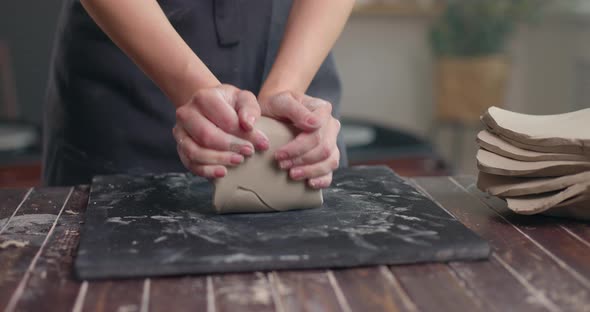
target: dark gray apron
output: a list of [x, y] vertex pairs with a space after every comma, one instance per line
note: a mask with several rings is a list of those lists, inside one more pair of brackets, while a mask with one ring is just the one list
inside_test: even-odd
[[[179, 160], [171, 130], [175, 123], [175, 108], [153, 82], [119, 49], [109, 39], [91, 19], [77, 0], [65, 0], [57, 33], [49, 78], [44, 128], [43, 180], [45, 185], [63, 185], [88, 184], [93, 175], [123, 173], [137, 174], [187, 171]], [[257, 94], [274, 61], [284, 30], [291, 3], [285, 0], [163, 0], [158, 2], [176, 30], [221, 82], [231, 84]], [[322, 66], [308, 90], [308, 94], [330, 101], [337, 117], [340, 98], [340, 84], [331, 55]], [[340, 163], [346, 164], [345, 156]]]

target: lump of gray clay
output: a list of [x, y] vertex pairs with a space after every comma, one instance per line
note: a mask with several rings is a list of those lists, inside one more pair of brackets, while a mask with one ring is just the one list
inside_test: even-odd
[[238, 167], [229, 168], [226, 176], [215, 181], [215, 188], [213, 196], [213, 204], [216, 211], [221, 214], [230, 213], [271, 212], [315, 208], [320, 207], [323, 202], [322, 191], [309, 188], [306, 181], [294, 181], [288, 175], [288, 171], [279, 169], [277, 162], [274, 158], [274, 154], [277, 149], [291, 141], [297, 134], [296, 129], [271, 118], [261, 117], [255, 127], [265, 133], [270, 141], [270, 148], [263, 152], [257, 152]]

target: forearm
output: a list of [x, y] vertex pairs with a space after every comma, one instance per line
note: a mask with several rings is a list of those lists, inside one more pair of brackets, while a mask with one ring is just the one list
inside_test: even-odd
[[275, 62], [261, 90], [259, 97], [265, 96], [284, 91], [292, 91], [304, 94], [310, 83], [340, 34], [349, 16], [355, 0], [294, 0], [283, 39]]
[[177, 107], [186, 103], [197, 89], [205, 87], [214, 87], [220, 83], [206, 66], [194, 53], [172, 26], [155, 0], [148, 1], [144, 0], [81, 0], [83, 6], [98, 25], [162, 90]]

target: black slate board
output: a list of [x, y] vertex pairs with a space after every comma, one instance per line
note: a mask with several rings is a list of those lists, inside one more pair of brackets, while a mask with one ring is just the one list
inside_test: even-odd
[[217, 215], [211, 207], [211, 184], [205, 180], [186, 174], [170, 174], [154, 176], [98, 176], [93, 181], [75, 268], [79, 279], [91, 279], [189, 274], [194, 273], [229, 272], [306, 268], [327, 268], [382, 264], [390, 264], [477, 259], [486, 258], [490, 250], [488, 244], [388, 169], [384, 167], [357, 167], [336, 171], [332, 188], [324, 191], [325, 204], [322, 208], [278, 213]]

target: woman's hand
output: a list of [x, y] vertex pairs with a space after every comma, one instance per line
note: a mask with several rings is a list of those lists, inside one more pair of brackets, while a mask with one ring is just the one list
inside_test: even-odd
[[257, 99], [251, 92], [242, 90], [230, 85], [220, 85], [216, 87], [201, 89], [194, 94], [190, 101], [176, 110], [176, 124], [173, 130], [174, 137], [177, 143], [177, 150], [180, 158], [185, 167], [197, 175], [209, 178], [219, 178], [225, 176], [227, 172], [227, 166], [234, 166], [243, 162], [245, 157], [252, 155], [257, 150], [266, 150], [269, 146], [268, 138], [260, 131], [254, 129], [254, 124], [261, 114]]
[[302, 131], [294, 140], [277, 150], [274, 157], [279, 161], [279, 165], [282, 169], [289, 170], [290, 177], [295, 180], [308, 179], [308, 184], [313, 188], [326, 188], [332, 183], [332, 171], [339, 167], [340, 152], [337, 146], [337, 138], [340, 128], [340, 122], [331, 115], [332, 105], [327, 101], [301, 94], [295, 94], [291, 92], [283, 92], [269, 97], [259, 97], [260, 107], [263, 115], [289, 121]]

